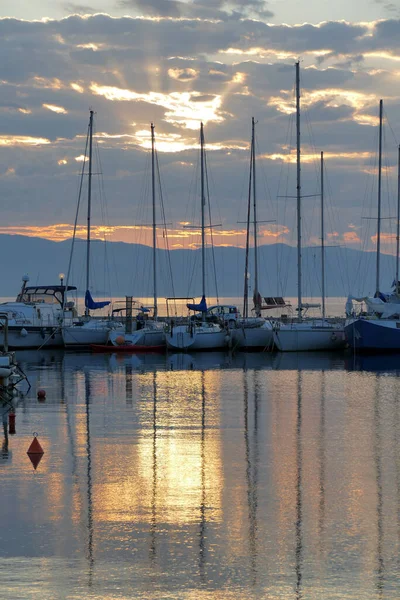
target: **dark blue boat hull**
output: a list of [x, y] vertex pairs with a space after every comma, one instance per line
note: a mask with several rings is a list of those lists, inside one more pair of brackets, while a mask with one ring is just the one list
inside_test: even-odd
[[[400, 328], [394, 327], [386, 327], [378, 320], [357, 319], [353, 322], [345, 326], [344, 330], [347, 342], [353, 348], [360, 351], [378, 352], [391, 351], [400, 351]], [[398, 323], [396, 320], [392, 323]]]

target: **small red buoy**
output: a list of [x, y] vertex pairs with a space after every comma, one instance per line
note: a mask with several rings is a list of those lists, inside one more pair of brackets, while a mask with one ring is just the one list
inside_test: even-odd
[[15, 420], [16, 416], [14, 412], [10, 412], [9, 415], [9, 435], [14, 434], [16, 433], [15, 424]]
[[40, 400], [44, 400], [46, 397], [46, 391], [42, 389], [39, 389], [37, 393], [37, 398]]
[[43, 449], [40, 443], [37, 438], [37, 433], [34, 432], [34, 437], [27, 452], [35, 471], [41, 460], [44, 453]]
[[115, 341], [117, 345], [122, 345], [125, 343], [125, 339], [124, 336], [120, 335], [116, 337]]

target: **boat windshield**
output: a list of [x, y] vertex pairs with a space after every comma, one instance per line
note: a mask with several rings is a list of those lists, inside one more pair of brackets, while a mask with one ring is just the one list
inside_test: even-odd
[[[45, 287], [26, 287], [17, 297], [16, 301], [26, 303], [36, 303], [57, 304], [62, 305], [65, 291], [65, 286], [57, 286]], [[68, 286], [68, 291], [77, 289], [74, 287]]]

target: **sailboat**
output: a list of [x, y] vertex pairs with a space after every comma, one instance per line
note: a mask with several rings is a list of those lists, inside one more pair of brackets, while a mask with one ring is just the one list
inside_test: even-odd
[[[378, 200], [377, 233], [376, 280], [376, 291], [374, 297], [368, 297], [356, 298], [349, 295], [346, 305], [346, 314], [345, 333], [348, 344], [353, 348], [360, 351], [383, 351], [400, 350], [400, 293], [399, 270], [400, 212], [400, 145], [398, 151], [398, 181], [397, 204], [396, 253], [396, 275], [392, 285], [393, 289], [392, 293], [381, 293], [380, 288], [380, 254], [381, 232], [381, 191], [382, 169], [382, 140], [383, 118], [383, 101], [380, 99], [379, 118], [379, 148], [378, 171]], [[366, 314], [358, 316], [354, 313], [353, 300], [364, 303], [367, 308]]]
[[[90, 291], [90, 260], [91, 238], [91, 205], [92, 171], [93, 123], [94, 110], [90, 110], [90, 118], [89, 122], [87, 143], [89, 147], [88, 188], [87, 232], [86, 247], [86, 281], [85, 304], [85, 316], [70, 325], [63, 325], [62, 330], [64, 345], [68, 347], [75, 346], [88, 346], [92, 344], [105, 344], [108, 339], [109, 331], [114, 327], [120, 328], [123, 326], [109, 319], [92, 319], [89, 311], [101, 309], [109, 305], [109, 301], [96, 302], [93, 298]], [[72, 259], [73, 245], [72, 245], [67, 277], [67, 290], [68, 288], [68, 282], [71, 269]], [[74, 242], [79, 205], [78, 201], [78, 206], [74, 232]], [[84, 165], [81, 173], [84, 174]]]
[[157, 248], [156, 225], [156, 202], [155, 179], [155, 137], [154, 133], [155, 127], [151, 122], [151, 153], [152, 175], [152, 230], [153, 272], [153, 318], [148, 320], [146, 310], [142, 306], [134, 323], [129, 324], [130, 326], [135, 325], [135, 330], [123, 333], [117, 329], [110, 331], [109, 336], [109, 342], [115, 346], [129, 346], [156, 347], [165, 346], [165, 341], [164, 324], [158, 321], [157, 272]]
[[[325, 317], [325, 308], [321, 319], [304, 319], [301, 311], [320, 306], [303, 303], [302, 298], [302, 246], [301, 223], [301, 153], [300, 130], [300, 64], [296, 61], [296, 127], [297, 149], [297, 253], [298, 279], [297, 283], [298, 293], [298, 318], [290, 322], [285, 323], [278, 320], [274, 322], [274, 343], [278, 350], [285, 352], [290, 351], [305, 351], [334, 350], [344, 347], [345, 343], [344, 331], [341, 323], [328, 321]], [[325, 279], [324, 268], [324, 249], [323, 240], [324, 236], [323, 221], [323, 154], [321, 160], [321, 204], [322, 208], [321, 215], [322, 229], [321, 233], [322, 243], [323, 269], [322, 278]], [[323, 307], [325, 307], [325, 292], [323, 286]]]
[[[273, 335], [271, 323], [265, 319], [261, 317], [262, 299], [259, 291], [258, 280], [258, 232], [256, 190], [256, 164], [255, 141], [255, 120], [253, 116], [252, 121], [252, 129], [250, 162], [249, 187], [247, 217], [246, 251], [244, 283], [243, 318], [236, 321], [236, 327], [232, 330], [233, 346], [243, 349], [270, 349], [273, 344]], [[254, 253], [254, 282], [253, 299], [255, 316], [249, 317], [248, 312], [248, 288], [249, 272], [248, 273], [249, 257], [250, 220], [251, 206], [251, 198], [253, 199]]]
[[172, 321], [166, 333], [166, 339], [167, 347], [171, 349], [183, 351], [188, 350], [200, 350], [215, 349], [226, 347], [230, 340], [229, 332], [219, 324], [207, 321], [206, 316], [207, 311], [205, 266], [205, 207], [206, 203], [205, 194], [205, 149], [203, 123], [201, 123], [200, 132], [200, 159], [201, 181], [201, 192], [200, 196], [201, 208], [201, 222], [202, 274], [202, 296], [199, 304], [188, 303], [186, 307], [190, 310], [200, 312], [202, 316], [201, 321], [191, 320], [188, 323], [176, 325]]

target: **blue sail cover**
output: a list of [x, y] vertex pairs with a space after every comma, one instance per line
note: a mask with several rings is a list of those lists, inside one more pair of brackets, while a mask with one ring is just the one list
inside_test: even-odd
[[188, 309], [191, 310], [203, 312], [207, 312], [207, 305], [206, 301], [205, 296], [202, 296], [201, 300], [199, 304], [192, 304], [188, 303], [187, 306]]
[[89, 290], [87, 290], [85, 294], [85, 307], [91, 310], [101, 309], [110, 304], [110, 301], [95, 302], [93, 299]]

